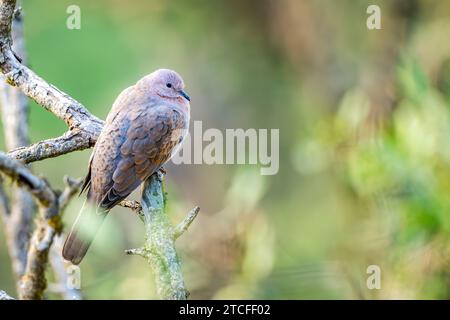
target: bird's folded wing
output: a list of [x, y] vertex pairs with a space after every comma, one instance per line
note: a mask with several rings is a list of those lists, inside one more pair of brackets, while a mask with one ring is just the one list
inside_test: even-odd
[[[109, 172], [109, 179], [99, 179], [105, 181], [96, 187], [95, 182], [96, 176], [91, 176], [93, 191], [97, 193], [95, 197], [100, 207], [107, 210], [111, 208], [126, 197], [148, 177], [161, 167], [164, 163], [170, 159], [172, 151], [180, 142], [180, 136], [178, 132], [186, 127], [186, 120], [178, 109], [165, 105], [159, 105], [153, 102], [153, 105], [146, 105], [132, 110], [121, 116], [117, 116], [111, 124], [110, 136], [106, 138], [112, 141], [112, 145], [105, 143], [97, 147], [96, 154], [110, 152], [111, 157], [102, 159], [110, 162], [98, 165], [94, 159], [93, 167], [97, 165], [96, 174]], [[114, 129], [115, 125], [123, 126], [119, 129]], [[100, 150], [102, 147], [107, 150]]]

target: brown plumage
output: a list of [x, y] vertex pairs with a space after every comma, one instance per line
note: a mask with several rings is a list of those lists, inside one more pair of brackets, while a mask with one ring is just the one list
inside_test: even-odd
[[[65, 243], [63, 250], [63, 257], [75, 264], [79, 264], [86, 253], [96, 232], [109, 211], [134, 190], [147, 178], [168, 161], [187, 133], [189, 122], [189, 98], [183, 90], [184, 86], [183, 80], [176, 72], [165, 69], [160, 69], [138, 81], [137, 84], [124, 90], [115, 101], [92, 153], [89, 163], [89, 169], [82, 190], [87, 192], [87, 204], [96, 209], [90, 210], [83, 207]], [[91, 230], [90, 234], [85, 234], [87, 229]]]

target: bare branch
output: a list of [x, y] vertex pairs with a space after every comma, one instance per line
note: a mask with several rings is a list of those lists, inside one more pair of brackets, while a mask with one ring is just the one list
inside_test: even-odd
[[55, 203], [55, 194], [48, 185], [46, 181], [38, 177], [31, 173], [29, 169], [25, 167], [22, 163], [14, 159], [10, 158], [6, 153], [0, 152], [0, 170], [12, 179], [19, 184], [19, 186], [23, 187], [30, 191], [33, 196], [39, 201], [42, 206], [49, 208]]
[[0, 65], [9, 83], [21, 89], [23, 93], [40, 105], [55, 115], [66, 123], [70, 129], [78, 128], [88, 134], [95, 143], [103, 125], [103, 122], [88, 112], [83, 105], [55, 87], [46, 82], [29, 69], [17, 61], [11, 50], [3, 52], [4, 63]]
[[0, 214], [5, 219], [4, 221], [6, 225], [7, 221], [6, 219], [10, 218], [9, 217], [10, 213], [9, 201], [5, 193], [3, 186], [3, 178], [0, 174]]
[[59, 197], [59, 207], [60, 215], [61, 217], [64, 210], [70, 201], [78, 192], [82, 184], [82, 179], [75, 179], [65, 175], [64, 180], [66, 186], [64, 190]]
[[93, 146], [94, 142], [89, 135], [87, 135], [82, 131], [78, 129], [74, 129], [67, 132], [63, 135], [59, 137], [41, 141], [29, 146], [17, 148], [7, 153], [12, 157], [18, 159], [26, 163], [43, 160], [49, 158], [57, 157], [72, 152], [86, 149]]
[[[71, 265], [65, 261], [62, 256], [62, 250], [65, 236], [60, 235], [55, 237], [53, 245], [50, 250], [49, 260], [56, 278], [57, 282], [52, 288], [56, 288], [58, 293], [60, 293], [65, 300], [80, 300], [82, 297], [80, 290], [69, 286], [69, 278], [70, 273], [68, 269]], [[66, 186], [64, 190], [59, 197], [59, 202], [60, 216], [62, 216], [64, 210], [70, 201], [78, 192], [82, 184], [82, 179], [75, 179], [65, 176], [64, 179]]]
[[[60, 138], [49, 140], [27, 147], [14, 150], [12, 155], [27, 162], [39, 160], [73, 151], [91, 147], [100, 133], [103, 122], [93, 116], [79, 103], [53, 86], [47, 83], [22, 64], [22, 60], [13, 50], [19, 50], [24, 45], [18, 40], [14, 49], [12, 48], [11, 27], [13, 16], [20, 17], [14, 13], [16, 0], [1, 0], [0, 5], [0, 68], [9, 84], [17, 87], [29, 97], [64, 121], [69, 126], [70, 132]], [[45, 271], [48, 259], [48, 253], [56, 233], [60, 232], [59, 201], [64, 207], [73, 195], [75, 190], [79, 187], [79, 183], [69, 185], [59, 199], [53, 190], [47, 185], [46, 181], [35, 176], [19, 162], [9, 157], [5, 153], [0, 153], [0, 170], [17, 182], [22, 187], [30, 191], [39, 202], [39, 214], [26, 258], [21, 260], [26, 261], [25, 273], [21, 281], [19, 293], [22, 299], [41, 299], [46, 285]], [[7, 144], [9, 149], [21, 147], [28, 144], [26, 128], [26, 103], [21, 103], [17, 109], [8, 108], [13, 97], [17, 101], [25, 101], [24, 97], [18, 93], [17, 89], [8, 87], [2, 96], [4, 121], [12, 128], [8, 128], [9, 141], [14, 143]], [[19, 224], [29, 226], [32, 223]], [[23, 139], [17, 142], [13, 139]]]
[[20, 295], [21, 299], [41, 299], [46, 286], [45, 270], [48, 257], [48, 252], [54, 236], [60, 229], [60, 218], [57, 214], [59, 210], [58, 205], [58, 199], [52, 189], [48, 186], [47, 182], [34, 175], [19, 161], [12, 159], [2, 152], [0, 152], [0, 170], [10, 177], [20, 185], [30, 191], [33, 196], [38, 200], [40, 213], [37, 220], [36, 227], [31, 240], [27, 257], [25, 272], [20, 285]]
[[27, 257], [27, 261], [24, 275], [21, 281], [19, 294], [21, 299], [42, 299], [46, 284], [45, 272], [48, 259], [49, 251], [55, 235], [61, 231], [61, 225], [60, 221], [62, 212], [71, 198], [76, 194], [81, 184], [81, 180], [77, 180], [66, 177], [65, 180], [67, 186], [58, 198], [54, 191], [47, 185], [46, 181], [34, 176], [23, 164], [16, 160], [10, 158], [5, 154], [0, 151], [0, 170], [26, 188], [34, 195], [39, 202], [40, 213], [36, 222], [36, 228], [32, 237]]
[[184, 232], [186, 232], [189, 227], [195, 219], [197, 216], [200, 210], [201, 209], [197, 206], [190, 211], [183, 221], [176, 226], [174, 230], [174, 238], [176, 239], [180, 237]]
[[[5, 141], [7, 149], [12, 149], [24, 146], [29, 144], [28, 129], [28, 101], [25, 95], [20, 90], [9, 85], [5, 81], [5, 77], [1, 74], [0, 93], [0, 104], [2, 108], [2, 118], [4, 126]], [[14, 44], [13, 49], [15, 54], [21, 57], [22, 63], [26, 62], [23, 34], [23, 26], [21, 17], [19, 11], [14, 15], [12, 36]]]
[[[16, 2], [15, 0], [3, 0], [0, 3], [0, 68], [6, 79], [9, 84], [17, 87], [27, 96], [65, 122], [71, 131], [77, 129], [84, 133], [86, 139], [75, 149], [72, 143], [70, 147], [64, 147], [63, 150], [79, 150], [91, 147], [95, 142], [103, 126], [103, 121], [94, 116], [80, 103], [54, 86], [48, 83], [37, 75], [18, 60], [14, 51], [12, 50], [11, 27], [12, 18]], [[56, 156], [55, 153], [50, 153], [50, 155]]]
[[175, 247], [175, 239], [173, 229], [164, 210], [165, 204], [163, 187], [162, 182], [164, 174], [159, 170], [144, 182], [141, 202], [146, 232], [146, 242], [144, 248], [126, 250], [127, 254], [139, 255], [145, 258], [151, 266], [155, 273], [158, 294], [162, 299], [175, 300], [182, 300], [187, 299], [189, 293], [186, 288], [182, 274], [181, 265]]
[[0, 34], [2, 37], [2, 45], [11, 46], [12, 42], [11, 35], [11, 26], [13, 15], [15, 10], [16, 0], [1, 0], [0, 7]]
[[[65, 122], [70, 129], [79, 128], [91, 136], [94, 141], [100, 132], [104, 122], [89, 113], [83, 105], [54, 86], [49, 84], [24, 65], [19, 62], [11, 49], [9, 36], [2, 33], [3, 28], [0, 28], [0, 43], [1, 47], [0, 58], [0, 67], [5, 75], [8, 83], [11, 85], [16, 86], [27, 96]], [[0, 10], [0, 25], [6, 20]], [[14, 2], [16, 1], [5, 1], [3, 2]]]
[[[18, 187], [14, 186], [11, 193], [11, 210], [5, 224], [6, 243], [12, 263], [13, 271], [16, 277], [17, 281], [22, 277], [25, 269], [27, 252], [32, 226], [32, 218], [35, 208], [32, 197], [28, 191]], [[0, 108], [1, 106], [5, 143], [7, 148], [12, 149], [24, 146], [29, 144], [28, 133], [28, 100], [19, 89], [9, 86], [5, 81], [0, 81]], [[14, 42], [13, 49], [16, 55], [20, 56], [23, 63], [27, 62], [24, 47], [23, 26], [20, 12], [16, 10], [13, 21], [12, 37]], [[5, 80], [2, 74], [0, 80]]]
[[53, 245], [50, 250], [49, 260], [53, 270], [57, 283], [50, 285], [49, 286], [48, 290], [51, 290], [62, 295], [63, 299], [68, 300], [80, 300], [83, 298], [80, 290], [75, 287], [71, 285], [71, 282], [69, 278], [72, 274], [74, 266], [64, 260], [61, 254], [65, 237], [64, 235], [60, 235], [55, 237]]
[[[44, 290], [46, 289], [47, 283], [45, 275], [45, 271], [47, 266], [50, 249], [56, 235], [62, 232], [61, 219], [63, 211], [70, 200], [77, 192], [81, 185], [81, 180], [75, 180], [65, 176], [66, 188], [60, 196], [55, 201], [54, 206], [60, 215], [49, 215], [46, 213], [47, 209], [42, 206], [36, 224], [36, 228], [32, 237], [28, 253], [26, 271], [21, 283], [20, 299], [42, 299]], [[55, 260], [53, 265], [55, 268], [57, 263], [63, 263], [60, 251], [58, 254], [60, 261]], [[54, 270], [59, 273], [61, 270]]]
[[42, 299], [44, 291], [47, 285], [47, 281], [45, 275], [45, 271], [47, 266], [50, 247], [56, 234], [61, 231], [61, 226], [59, 216], [56, 216], [49, 220], [45, 219], [45, 212], [41, 211], [36, 222], [36, 228], [33, 233], [30, 243], [30, 247], [28, 252], [26, 270], [21, 282], [19, 295], [20, 299], [29, 300]]

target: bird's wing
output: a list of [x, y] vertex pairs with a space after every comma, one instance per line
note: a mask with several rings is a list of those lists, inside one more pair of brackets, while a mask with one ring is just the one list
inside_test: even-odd
[[[110, 160], [103, 167], [106, 180], [101, 187], [101, 194], [96, 195], [97, 202], [100, 207], [106, 210], [110, 209], [126, 197], [146, 179], [170, 159], [172, 151], [180, 142], [179, 134], [173, 134], [186, 128], [186, 119], [178, 109], [168, 105], [151, 102], [149, 104], [129, 110], [123, 115], [116, 117], [111, 127], [120, 126], [120, 130], [112, 130], [117, 134], [104, 138], [112, 141], [112, 145], [101, 152], [109, 152]], [[97, 150], [93, 165], [95, 166], [96, 159], [101, 151]]]
[[[108, 124], [112, 123], [119, 114], [121, 110], [123, 105], [126, 105], [134, 102], [129, 99], [134, 95], [130, 94], [135, 88], [135, 86], [130, 86], [122, 91], [116, 99], [109, 113], [105, 122], [105, 125], [102, 131], [109, 131], [110, 129], [108, 126]], [[93, 160], [95, 155], [95, 151], [98, 144], [96, 144], [93, 149], [92, 153], [90, 157], [88, 167], [88, 171], [81, 187], [80, 195], [86, 191], [89, 193], [90, 188], [91, 184], [91, 169]]]
[[86, 175], [86, 176], [83, 181], [83, 185], [82, 185], [80, 190], [79, 195], [83, 194], [86, 191], [90, 192], [89, 191], [91, 183], [91, 166], [93, 158], [95, 154], [95, 147], [90, 157], [89, 162], [88, 168], [88, 172]]

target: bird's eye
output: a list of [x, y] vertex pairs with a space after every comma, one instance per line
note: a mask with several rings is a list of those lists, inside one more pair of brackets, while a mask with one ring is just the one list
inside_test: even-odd
[[170, 87], [171, 89], [172, 85], [171, 83], [167, 83], [166, 85], [169, 89]]

